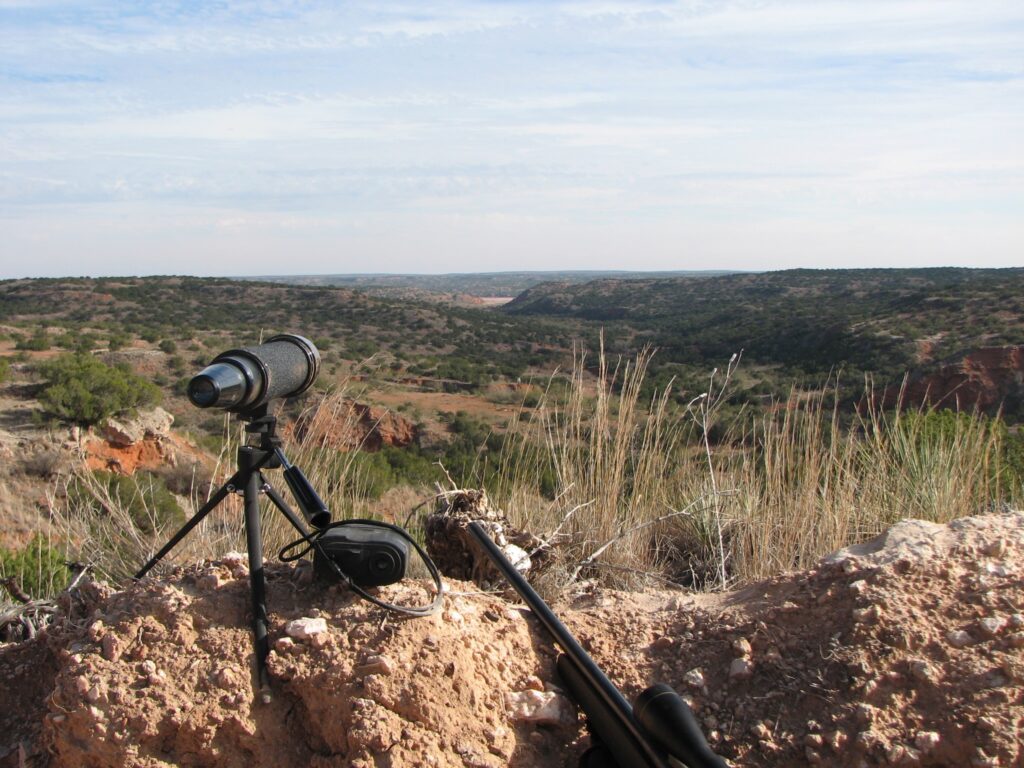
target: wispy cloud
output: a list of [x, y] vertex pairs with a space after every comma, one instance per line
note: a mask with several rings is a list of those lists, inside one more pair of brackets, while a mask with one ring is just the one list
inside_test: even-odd
[[[928, 246], [944, 264], [1019, 261], [1024, 232], [1024, 6], [1018, 2], [951, 0], [740, 0], [721, 2], [533, 2], [349, 3], [307, 2], [0, 2], [0, 271], [78, 272], [76, 247], [109, 255], [92, 269], [161, 272], [170, 248], [178, 248], [183, 271], [238, 270], [225, 252], [285, 254], [296, 272], [335, 271], [358, 267], [338, 260], [372, 252], [379, 268], [510, 269], [528, 251], [547, 265], [685, 267], [725, 258], [718, 266], [866, 263], [894, 264]], [[859, 255], [852, 254], [848, 229], [873, 228]], [[412, 256], [425, 243], [436, 250], [438, 262]], [[161, 240], [150, 264], [144, 238]]]

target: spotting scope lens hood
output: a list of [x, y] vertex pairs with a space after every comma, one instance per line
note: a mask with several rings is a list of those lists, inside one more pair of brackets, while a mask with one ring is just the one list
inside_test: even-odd
[[261, 345], [230, 350], [219, 355], [188, 383], [187, 394], [194, 406], [202, 408], [216, 407], [239, 413], [253, 411], [275, 398], [296, 396], [310, 387], [315, 380], [320, 368], [320, 355], [314, 344], [303, 336], [284, 334], [273, 337]]

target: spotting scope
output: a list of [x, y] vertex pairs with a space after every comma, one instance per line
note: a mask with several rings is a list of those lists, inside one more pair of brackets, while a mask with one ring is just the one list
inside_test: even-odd
[[296, 396], [310, 387], [318, 374], [320, 366], [319, 352], [311, 341], [301, 336], [282, 333], [257, 346], [233, 349], [220, 354], [188, 383], [187, 393], [189, 400], [196, 406], [202, 408], [215, 407], [242, 414], [257, 410], [275, 398]]

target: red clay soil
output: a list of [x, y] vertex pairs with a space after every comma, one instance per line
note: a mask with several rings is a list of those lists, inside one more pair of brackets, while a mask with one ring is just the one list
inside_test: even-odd
[[183, 460], [189, 463], [209, 463], [209, 458], [199, 450], [172, 433], [166, 435], [146, 437], [129, 445], [116, 445], [100, 437], [89, 438], [83, 442], [83, 450], [86, 466], [91, 470], [104, 470], [132, 476], [138, 470], [160, 470]]
[[[17, 765], [19, 744], [27, 765], [76, 766], [461, 766], [574, 766], [588, 739], [580, 720], [538, 724], [516, 716], [510, 694], [557, 687], [552, 644], [527, 609], [466, 582], [448, 581], [444, 613], [429, 619], [400, 619], [332, 587], [310, 582], [307, 568], [268, 567], [273, 702], [255, 703], [250, 680], [249, 594], [244, 562], [233, 558], [148, 580], [108, 597], [96, 595], [68, 618], [32, 642], [0, 649], [1, 765]], [[735, 766], [1024, 766], [1024, 513], [964, 519], [948, 526], [906, 522], [871, 544], [840, 553], [815, 568], [715, 596], [663, 591], [633, 594], [587, 589], [553, 606], [629, 699], [653, 681], [667, 682], [690, 699], [715, 748]], [[289, 620], [323, 617], [327, 630], [303, 640], [285, 634]], [[381, 590], [389, 598], [423, 601], [427, 590], [414, 582]]]

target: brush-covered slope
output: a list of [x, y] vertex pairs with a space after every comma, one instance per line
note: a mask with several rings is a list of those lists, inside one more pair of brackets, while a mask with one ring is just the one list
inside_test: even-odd
[[501, 309], [514, 316], [552, 316], [583, 319], [627, 326], [656, 343], [669, 359], [693, 362], [704, 360], [718, 362], [743, 349], [747, 360], [790, 365], [806, 371], [826, 371], [840, 365], [899, 374], [917, 364], [946, 358], [973, 348], [1020, 343], [1024, 337], [1024, 269], [939, 269], [796, 270], [699, 278], [676, 278], [633, 280], [597, 280], [585, 284], [549, 283], [531, 288]]
[[[210, 334], [220, 332], [233, 344], [254, 343], [264, 334], [288, 331], [309, 336], [324, 351], [350, 359], [360, 360], [382, 352], [405, 361], [421, 361], [428, 370], [443, 360], [460, 362], [473, 373], [519, 375], [528, 364], [549, 362], [548, 355], [564, 342], [562, 330], [549, 321], [504, 316], [490, 311], [453, 307], [431, 302], [375, 296], [347, 287], [287, 285], [215, 278], [176, 277], [121, 278], [67, 278], [0, 281], [0, 324], [8, 324], [8, 331], [30, 333], [50, 328], [53, 343], [61, 329], [92, 331], [99, 336], [114, 331], [145, 338], [199, 338], [216, 345]], [[452, 364], [438, 375], [460, 378], [460, 366]]]

